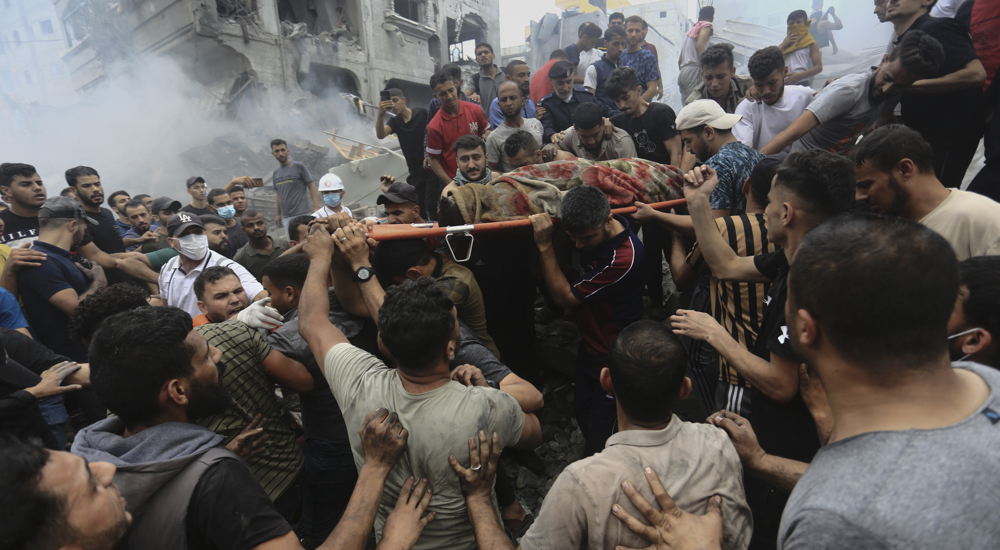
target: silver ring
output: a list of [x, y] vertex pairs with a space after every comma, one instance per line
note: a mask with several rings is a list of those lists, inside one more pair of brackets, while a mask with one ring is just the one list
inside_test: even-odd
[[340, 241], [343, 242], [348, 240], [348, 238], [341, 238]]
[[473, 468], [470, 469], [473, 471], [478, 471], [480, 470], [482, 466], [481, 465]]

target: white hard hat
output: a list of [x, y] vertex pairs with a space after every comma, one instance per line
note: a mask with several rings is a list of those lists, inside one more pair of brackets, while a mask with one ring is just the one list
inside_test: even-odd
[[319, 192], [340, 190], [344, 190], [344, 186], [341, 178], [335, 174], [327, 173], [321, 177], [318, 187]]

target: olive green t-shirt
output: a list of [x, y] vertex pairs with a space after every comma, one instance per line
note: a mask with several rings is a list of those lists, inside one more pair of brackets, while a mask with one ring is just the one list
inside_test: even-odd
[[480, 288], [472, 272], [467, 268], [448, 258], [443, 258], [441, 275], [436, 278], [435, 285], [445, 291], [456, 307], [458, 316], [476, 335], [479, 339], [498, 359], [502, 357], [492, 338], [488, 333], [483, 296]]

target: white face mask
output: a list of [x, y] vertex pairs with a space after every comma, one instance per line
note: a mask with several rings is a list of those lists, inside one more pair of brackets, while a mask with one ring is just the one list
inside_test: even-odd
[[[949, 341], [962, 336], [973, 333], [977, 331], [983, 329], [976, 327], [950, 336], [947, 338]], [[968, 358], [972, 354], [967, 354], [956, 361], [963, 361]]]
[[206, 235], [191, 234], [177, 239], [180, 245], [180, 253], [186, 257], [193, 260], [200, 260], [204, 258], [208, 250], [208, 240]]

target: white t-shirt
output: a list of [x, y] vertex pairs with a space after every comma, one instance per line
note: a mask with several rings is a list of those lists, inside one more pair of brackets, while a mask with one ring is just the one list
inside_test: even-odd
[[596, 68], [592, 65], [586, 69], [584, 80], [584, 87], [593, 93], [596, 89], [597, 83], [597, 73]]
[[[338, 213], [335, 212], [327, 206], [324, 205], [322, 208], [312, 213], [312, 217], [317, 218], [324, 218], [332, 216]], [[341, 206], [342, 213], [346, 213], [353, 219], [353, 214], [350, 209], [345, 206]]]
[[956, 15], [957, 9], [967, 0], [938, 0], [931, 10], [930, 15], [936, 18], [952, 18]]
[[949, 197], [918, 222], [942, 235], [952, 246], [960, 262], [971, 257], [1000, 254], [1000, 204], [985, 196], [957, 189], [951, 189]]
[[[812, 60], [810, 47], [801, 48], [785, 55], [785, 64], [788, 68], [789, 74], [806, 71], [814, 66]], [[803, 79], [798, 82], [792, 83], [798, 85], [808, 85], [808, 79]]]
[[195, 281], [202, 271], [208, 267], [221, 266], [227, 267], [234, 271], [242, 284], [248, 299], [252, 301], [263, 289], [262, 285], [241, 265], [210, 249], [207, 255], [197, 267], [186, 273], [181, 269], [179, 255], [169, 260], [161, 269], [158, 280], [160, 295], [166, 300], [167, 305], [178, 307], [194, 317], [202, 313], [197, 305], [198, 300], [193, 289]]
[[524, 118], [521, 128], [515, 128], [502, 124], [492, 131], [487, 140], [487, 147], [488, 161], [497, 164], [502, 172], [511, 172], [513, 168], [504, 150], [504, 141], [518, 130], [524, 130], [532, 134], [532, 135], [540, 145], [544, 145], [542, 138], [544, 130], [541, 122], [535, 118]]
[[[738, 140], [746, 145], [758, 150], [765, 146], [778, 134], [789, 126], [802, 114], [813, 99], [813, 90], [809, 87], [785, 85], [782, 97], [773, 105], [768, 105], [762, 102], [741, 101], [734, 113], [743, 117], [732, 130]], [[783, 152], [789, 152], [792, 146], [790, 144]], [[754, 138], [758, 131], [756, 143]]]
[[577, 74], [585, 74], [590, 66], [595, 62], [601, 59], [603, 53], [596, 47], [588, 51], [580, 51], [579, 53], [580, 57], [577, 69]]
[[487, 387], [473, 386], [467, 387], [454, 380], [429, 392], [414, 394], [406, 391], [397, 372], [366, 352], [349, 344], [341, 343], [332, 347], [324, 357], [324, 375], [343, 414], [357, 468], [362, 468], [365, 458], [359, 433], [366, 415], [381, 407], [397, 413], [401, 423], [409, 432], [406, 452], [388, 476], [375, 523], [375, 531], [379, 536], [388, 513], [395, 507], [399, 492], [408, 476], [426, 477], [434, 493], [427, 512], [436, 512], [436, 517], [423, 531], [414, 548], [418, 550], [447, 549], [475, 550], [477, 546], [458, 478], [447, 461], [453, 455], [463, 465], [469, 464], [468, 438], [480, 431], [498, 434], [501, 447], [511, 446], [520, 439], [524, 424], [524, 415], [515, 399], [504, 392]]

